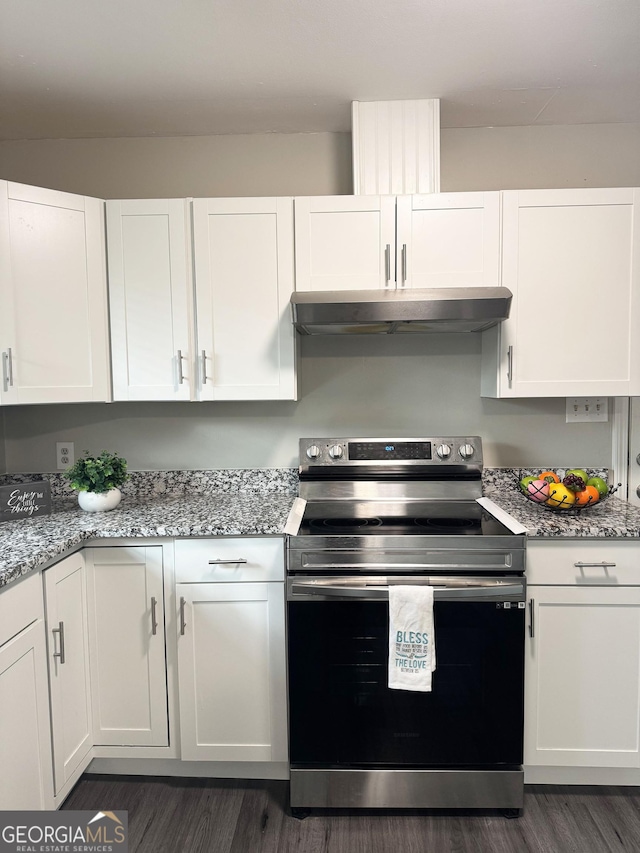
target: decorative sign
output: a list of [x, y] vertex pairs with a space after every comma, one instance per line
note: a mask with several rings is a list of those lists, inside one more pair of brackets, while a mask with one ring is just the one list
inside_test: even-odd
[[0, 522], [8, 521], [48, 514], [51, 512], [51, 498], [50, 483], [46, 481], [36, 481], [19, 484], [0, 486]]

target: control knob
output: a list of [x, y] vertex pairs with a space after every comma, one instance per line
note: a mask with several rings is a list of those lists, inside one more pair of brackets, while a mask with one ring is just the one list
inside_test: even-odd
[[329, 456], [333, 459], [340, 459], [343, 455], [343, 450], [342, 446], [336, 444], [332, 446], [329, 450]]
[[464, 460], [470, 459], [474, 453], [474, 447], [469, 444], [463, 444], [459, 449], [460, 457]]
[[451, 454], [451, 447], [446, 444], [440, 444], [436, 449], [436, 453], [439, 458], [444, 460], [448, 459]]
[[312, 445], [307, 449], [306, 454], [308, 458], [313, 460], [318, 458], [320, 456], [321, 452], [320, 448], [316, 445]]

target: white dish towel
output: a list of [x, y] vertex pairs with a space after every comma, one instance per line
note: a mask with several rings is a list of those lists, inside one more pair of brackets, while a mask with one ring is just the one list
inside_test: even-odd
[[433, 612], [434, 590], [433, 586], [413, 586], [389, 585], [389, 688], [413, 691], [430, 692], [432, 688], [432, 673], [436, 667], [435, 642]]

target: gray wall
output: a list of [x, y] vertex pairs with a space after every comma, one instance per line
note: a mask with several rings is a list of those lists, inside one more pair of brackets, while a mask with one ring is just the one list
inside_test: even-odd
[[608, 466], [610, 462], [610, 433], [609, 424], [565, 424], [565, 399], [512, 401], [480, 399], [480, 338], [479, 334], [387, 338], [313, 338], [302, 340], [299, 402], [214, 403], [130, 403], [16, 407], [6, 412], [6, 449], [10, 471], [54, 470], [56, 440], [74, 441], [77, 456], [86, 450], [114, 449], [126, 457], [133, 469], [291, 466], [296, 462], [298, 437], [323, 435], [414, 436], [442, 433], [483, 435], [487, 465], [535, 465]]
[[[610, 424], [565, 424], [565, 399], [502, 401], [480, 399], [480, 336], [471, 334], [397, 339], [310, 339], [302, 342], [300, 400], [296, 403], [134, 403], [12, 407], [4, 408], [6, 464], [8, 471], [38, 471], [55, 469], [55, 440], [73, 440], [76, 451], [114, 449], [125, 456], [133, 469], [275, 466], [295, 464], [298, 437], [313, 434], [418, 435], [440, 432], [482, 434], [487, 465], [556, 465], [609, 466], [612, 459]], [[347, 194], [351, 192], [351, 157], [349, 134], [268, 135], [234, 137], [91, 140], [47, 140], [0, 143], [0, 177], [103, 197]], [[441, 132], [442, 190], [589, 186], [640, 185], [640, 124], [562, 127], [450, 129]]]

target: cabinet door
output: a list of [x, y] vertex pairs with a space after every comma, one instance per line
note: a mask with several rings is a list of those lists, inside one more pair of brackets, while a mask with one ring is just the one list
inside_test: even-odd
[[[485, 334], [485, 353], [492, 361], [497, 385], [483, 384], [483, 395], [504, 397], [625, 396], [640, 393], [640, 344], [636, 329], [640, 328], [640, 225], [637, 217], [639, 190], [620, 189], [512, 191], [503, 193], [503, 284], [514, 293], [510, 319]], [[493, 369], [486, 363], [482, 370]]]
[[85, 550], [87, 569], [89, 630], [94, 744], [101, 745], [168, 746], [168, 728], [165, 643], [162, 547], [131, 547], [93, 548]]
[[193, 203], [199, 399], [207, 400], [296, 399], [295, 342], [289, 302], [293, 287], [293, 239], [292, 200], [287, 198], [196, 199]]
[[250, 761], [287, 761], [285, 651], [284, 628], [284, 585], [280, 583], [210, 583], [206, 584], [177, 584], [180, 632], [178, 647], [181, 747], [184, 760]]
[[524, 764], [529, 765], [579, 767], [640, 768], [640, 590], [636, 587], [616, 588], [593, 588], [529, 586], [533, 612], [533, 636], [528, 644], [526, 663]]
[[188, 400], [195, 392], [193, 381], [195, 367], [191, 339], [192, 302], [190, 264], [190, 231], [187, 202], [179, 199], [112, 201], [106, 202], [110, 313], [114, 400]]
[[398, 286], [415, 288], [489, 286], [496, 287], [500, 285], [500, 192], [469, 192], [403, 196], [397, 198], [397, 220]]
[[0, 182], [0, 348], [3, 362], [2, 403], [41, 403], [103, 401], [110, 400], [107, 327], [106, 268], [104, 242], [104, 204], [101, 200], [13, 183]]
[[51, 757], [51, 742], [44, 628], [43, 620], [39, 619], [0, 648], [0, 768], [0, 810], [40, 810], [53, 808], [53, 783]]
[[296, 291], [334, 291], [395, 288], [395, 196], [324, 196], [295, 198], [295, 245]]
[[82, 553], [77, 553], [44, 571], [49, 674], [51, 702], [55, 791], [59, 792], [70, 777], [84, 764], [89, 763], [92, 744], [89, 664], [87, 635], [85, 567]]

